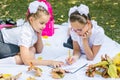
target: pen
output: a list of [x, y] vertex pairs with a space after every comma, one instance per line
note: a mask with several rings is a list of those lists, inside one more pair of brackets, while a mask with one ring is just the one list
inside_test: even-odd
[[67, 62], [70, 66], [73, 62], [73, 60], [72, 55], [70, 51], [70, 48], [68, 51], [68, 57]]
[[68, 58], [72, 57], [71, 56], [70, 50], [68, 50]]

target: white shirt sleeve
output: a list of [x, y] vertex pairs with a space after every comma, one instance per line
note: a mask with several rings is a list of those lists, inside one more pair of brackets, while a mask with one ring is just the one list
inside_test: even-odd
[[25, 26], [23, 26], [23, 28], [21, 30], [20, 37], [18, 41], [18, 45], [21, 46], [21, 45], [27, 47], [28, 48], [32, 46], [32, 38], [33, 36], [30, 30], [30, 29]]
[[97, 34], [96, 32], [94, 40], [93, 45], [102, 45], [102, 44], [104, 41], [105, 36], [103, 28], [99, 27], [99, 29], [97, 29]]
[[78, 36], [72, 29], [70, 32], [71, 37], [73, 41], [77, 41], [78, 40]]

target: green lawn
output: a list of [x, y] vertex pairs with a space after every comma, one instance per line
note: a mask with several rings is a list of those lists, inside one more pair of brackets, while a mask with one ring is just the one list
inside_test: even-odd
[[[69, 8], [75, 5], [78, 5], [82, 3], [88, 5], [90, 10], [90, 12], [92, 19], [96, 20], [100, 26], [102, 26], [105, 30], [106, 35], [107, 35], [113, 39], [114, 40], [120, 43], [120, 34], [119, 36], [120, 30], [120, 1], [118, 0], [48, 0], [51, 4], [53, 8], [54, 12], [55, 23], [58, 24], [60, 24], [67, 21]], [[15, 20], [19, 19], [20, 18], [25, 18], [25, 13], [26, 13], [29, 2], [34, 1], [32, 0], [0, 0], [0, 18], [4, 19], [7, 18], [11, 17], [12, 18]]]

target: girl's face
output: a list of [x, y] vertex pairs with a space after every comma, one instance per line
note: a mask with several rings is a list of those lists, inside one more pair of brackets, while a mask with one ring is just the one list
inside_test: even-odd
[[44, 29], [46, 24], [48, 21], [50, 17], [50, 16], [45, 14], [41, 12], [41, 14], [40, 12], [41, 17], [36, 19], [33, 17], [31, 17], [30, 22], [33, 28], [36, 32], [41, 33], [43, 29]]
[[79, 23], [78, 21], [74, 21], [76, 22], [71, 22], [72, 30], [76, 32], [79, 36], [83, 36], [83, 35], [87, 30], [88, 32], [89, 27], [88, 29], [88, 23], [86, 24]]

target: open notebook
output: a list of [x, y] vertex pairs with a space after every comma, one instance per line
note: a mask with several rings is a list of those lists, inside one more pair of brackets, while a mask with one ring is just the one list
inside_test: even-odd
[[[71, 73], [75, 73], [76, 72], [87, 65], [88, 63], [86, 59], [86, 58], [81, 57], [81, 58], [71, 65], [66, 64], [66, 65], [61, 67], [61, 68], [66, 70], [67, 71]], [[66, 63], [65, 58], [66, 60], [67, 56], [62, 56], [57, 58], [54, 60], [60, 61], [64, 61], [62, 62]]]

